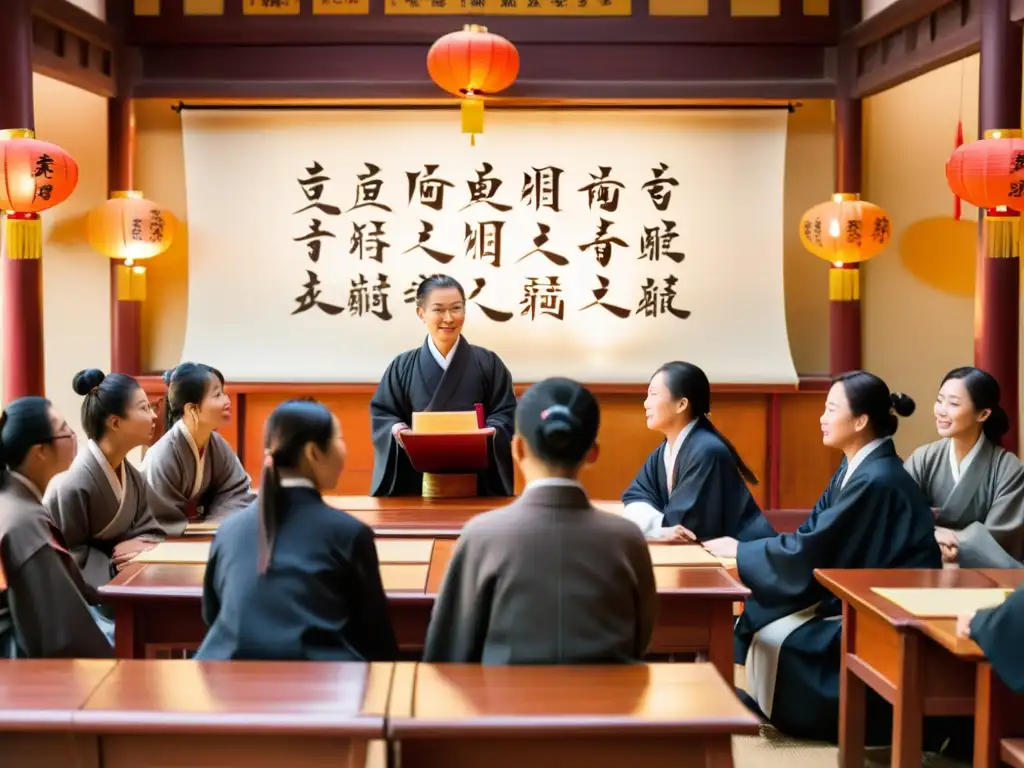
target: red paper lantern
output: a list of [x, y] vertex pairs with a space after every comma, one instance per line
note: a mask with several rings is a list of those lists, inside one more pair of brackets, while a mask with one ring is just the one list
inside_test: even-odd
[[427, 69], [432, 80], [440, 87], [453, 95], [462, 97], [462, 131], [473, 135], [483, 132], [483, 118], [484, 106], [481, 97], [491, 96], [507, 88], [514, 82], [519, 70], [519, 53], [509, 41], [479, 25], [465, 25], [462, 30], [445, 35], [436, 41], [427, 54]]
[[32, 131], [26, 129], [0, 130], [0, 210], [4, 215], [3, 244], [8, 257], [12, 259], [39, 259], [42, 251], [42, 228], [38, 213], [57, 205], [67, 199], [75, 189], [78, 179], [78, 167], [73, 158], [57, 145], [35, 139]]
[[1024, 206], [1024, 141], [1019, 130], [987, 131], [984, 139], [959, 146], [953, 152], [946, 165], [946, 176], [949, 187], [956, 196], [982, 209], [1009, 208], [1020, 211]]

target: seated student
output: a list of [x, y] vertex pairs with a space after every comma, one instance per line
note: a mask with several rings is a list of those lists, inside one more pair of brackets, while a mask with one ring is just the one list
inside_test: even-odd
[[72, 385], [76, 393], [84, 396], [80, 420], [89, 439], [86, 451], [80, 451], [68, 472], [51, 482], [44, 497], [44, 504], [62, 532], [71, 553], [87, 582], [98, 588], [108, 583], [114, 574], [140, 553], [165, 537], [163, 531], [149, 510], [145, 482], [141, 474], [126, 458], [131, 450], [149, 443], [157, 419], [148, 397], [134, 377], [116, 373], [108, 376], [96, 369], [86, 369], [75, 375]]
[[652, 377], [644, 405], [648, 429], [664, 433], [666, 440], [651, 453], [622, 498], [625, 517], [635, 522], [649, 538], [695, 538], [700, 540], [729, 536], [744, 541], [772, 536], [776, 533], [761, 512], [746, 483], [757, 484], [757, 479], [732, 445], [714, 426], [708, 416], [711, 406], [711, 388], [707, 376], [698, 366], [677, 360], [663, 365]]
[[1010, 425], [1007, 415], [1000, 405], [999, 383], [987, 372], [971, 367], [953, 369], [944, 377], [934, 407], [937, 430], [942, 439], [918, 448], [905, 463], [906, 469], [921, 487], [933, 508], [938, 508], [935, 533], [945, 561], [967, 568], [1020, 568], [1024, 553], [1024, 465], [1017, 456], [999, 446]]
[[[915, 403], [904, 394], [891, 394], [885, 382], [868, 372], [856, 371], [835, 378], [820, 421], [824, 445], [841, 450], [845, 457], [807, 520], [795, 533], [749, 542], [721, 539], [705, 542], [707, 549], [720, 556], [736, 558], [739, 578], [752, 592], [735, 629], [737, 663], [746, 663], [747, 689], [764, 715], [781, 731], [797, 738], [836, 741], [838, 727], [841, 630], [841, 602], [814, 579], [815, 568], [940, 568], [941, 558], [933, 532], [932, 511], [923, 493], [906, 471], [891, 442], [901, 416], [910, 416]], [[877, 702], [869, 697], [869, 719], [875, 723]], [[881, 710], [878, 728], [887, 728], [887, 710]], [[878, 738], [873, 725], [868, 738]]]
[[477, 516], [465, 526], [454, 551], [430, 621], [423, 658], [425, 662], [480, 662], [491, 665], [525, 664], [628, 663], [643, 659], [653, 634], [657, 599], [651, 559], [646, 541], [635, 525], [616, 515], [594, 509], [577, 478], [584, 463], [596, 459], [599, 406], [593, 395], [576, 381], [554, 377], [534, 385], [523, 396], [517, 409], [512, 454], [527, 483], [522, 495], [509, 506]]
[[269, 660], [395, 660], [397, 647], [381, 577], [372, 528], [322, 501], [321, 491], [335, 487], [343, 469], [346, 451], [338, 421], [323, 404], [294, 399], [275, 408], [265, 427], [266, 461], [257, 502], [224, 521], [214, 539], [205, 574], [203, 596], [203, 617], [210, 629], [195, 658], [202, 660], [256, 659]]
[[40, 658], [112, 658], [114, 649], [97, 624], [87, 598], [94, 598], [96, 593], [87, 586], [63, 542], [62, 537], [42, 503], [42, 495], [52, 478], [70, 466], [76, 451], [76, 434], [43, 397], [22, 397], [8, 404], [0, 416], [0, 656]]
[[249, 477], [229, 443], [215, 431], [230, 419], [232, 405], [224, 390], [224, 378], [220, 372], [206, 365], [186, 362], [163, 374], [167, 389], [165, 408], [166, 431], [146, 454], [141, 468], [148, 484], [148, 502], [153, 514], [168, 535], [180, 536], [190, 521], [218, 521], [249, 505], [254, 499]]
[[1024, 587], [1019, 587], [1001, 606], [980, 610], [973, 614], [961, 616], [958, 621], [957, 632], [962, 637], [970, 637], [981, 647], [993, 669], [1008, 688], [1018, 695], [1024, 695], [1024, 654], [1020, 653], [1024, 641]]

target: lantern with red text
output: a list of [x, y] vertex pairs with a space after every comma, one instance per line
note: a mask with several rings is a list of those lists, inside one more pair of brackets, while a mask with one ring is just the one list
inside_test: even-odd
[[800, 223], [799, 236], [804, 247], [813, 254], [836, 265], [866, 261], [879, 253], [888, 245], [891, 235], [890, 221], [886, 213], [876, 205], [859, 199], [857, 194], [835, 194], [830, 201], [819, 204], [805, 212]]
[[146, 199], [138, 191], [119, 191], [111, 193], [111, 198], [90, 212], [87, 219], [87, 238], [92, 247], [109, 258], [123, 260], [124, 264], [118, 267], [118, 296], [120, 300], [142, 301], [145, 297], [145, 268], [135, 265], [136, 261], [152, 258], [166, 251], [172, 243], [176, 228], [176, 219], [170, 212], [158, 204]]
[[999, 131], [987, 131], [984, 139], [961, 145], [955, 149], [947, 162], [945, 171], [948, 185], [956, 196], [983, 210], [992, 210], [1004, 207], [1020, 211], [1024, 206], [1024, 141], [1019, 130], [1003, 130]]
[[25, 129], [0, 130], [0, 212], [4, 213], [3, 247], [9, 259], [40, 259], [42, 250], [42, 228], [39, 213], [57, 205], [67, 199], [75, 189], [78, 179], [78, 167], [73, 158], [57, 145], [35, 139], [33, 131]]
[[465, 25], [462, 30], [445, 35], [434, 43], [427, 54], [427, 69], [432, 80], [445, 91], [462, 98], [461, 110], [462, 132], [471, 134], [471, 143], [475, 145], [475, 135], [484, 131], [484, 98], [500, 92], [512, 85], [519, 71], [519, 53], [509, 41], [479, 25]]

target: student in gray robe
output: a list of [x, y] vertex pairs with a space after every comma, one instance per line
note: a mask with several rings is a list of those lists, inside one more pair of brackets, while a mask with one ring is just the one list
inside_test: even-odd
[[951, 370], [943, 379], [934, 407], [936, 426], [941, 439], [918, 448], [906, 462], [906, 469], [918, 483], [937, 512], [935, 534], [947, 563], [956, 563], [965, 568], [1021, 568], [1024, 557], [1024, 465], [1017, 456], [1000, 447], [1000, 440], [1010, 428], [1008, 417], [1000, 405], [1000, 388], [995, 378], [986, 372], [971, 366]]
[[[736, 662], [746, 666], [745, 702], [785, 734], [804, 739], [835, 741], [838, 732], [842, 603], [816, 580], [814, 573], [818, 568], [940, 568], [941, 558], [933, 532], [932, 512], [922, 492], [907, 473], [890, 440], [898, 425], [898, 416], [910, 416], [915, 404], [907, 395], [891, 393], [884, 381], [868, 372], [857, 371], [837, 377], [828, 394], [820, 422], [824, 445], [840, 450], [845, 458], [806, 522], [794, 533], [745, 542], [722, 538], [704, 543], [716, 555], [736, 558], [738, 577], [752, 592], [735, 627]], [[887, 742], [890, 730], [888, 705], [879, 696], [868, 693], [868, 738], [872, 743]]]
[[416, 293], [416, 312], [429, 331], [421, 347], [398, 355], [387, 368], [370, 403], [371, 431], [374, 450], [374, 465], [370, 492], [372, 496], [418, 496], [422, 494], [423, 475], [414, 469], [401, 444], [401, 432], [409, 430], [414, 412], [437, 411], [473, 411], [479, 405], [483, 410], [484, 427], [490, 430], [490, 467], [478, 475], [478, 492], [487, 496], [513, 496], [514, 478], [510, 447], [516, 403], [511, 374], [496, 353], [472, 344], [461, 335], [466, 313], [466, 295], [460, 283], [450, 276], [435, 274], [423, 280]]
[[744, 541], [772, 536], [776, 533], [762, 513], [746, 484], [757, 485], [757, 479], [728, 439], [718, 431], [709, 418], [711, 407], [711, 386], [706, 374], [697, 366], [686, 362], [674, 361], [661, 366], [651, 379], [644, 405], [647, 427], [665, 435], [665, 441], [652, 452], [623, 496], [624, 516], [637, 524], [648, 538], [676, 538], [704, 540], [728, 536]]
[[257, 502], [225, 521], [214, 539], [204, 579], [203, 616], [210, 629], [195, 658], [202, 660], [315, 660], [352, 661], [395, 660], [398, 650], [381, 577], [373, 530], [362, 522], [324, 502], [321, 493], [335, 487], [345, 464], [346, 448], [337, 418], [321, 403], [292, 400], [274, 409], [265, 426], [266, 461]]
[[223, 374], [207, 365], [185, 362], [163, 375], [167, 390], [165, 406], [166, 432], [147, 452], [143, 460], [142, 471], [148, 486], [148, 503], [154, 516], [168, 536], [180, 536], [190, 522], [218, 522], [255, 501], [250, 479], [237, 456], [225, 439], [215, 431], [231, 418], [231, 402], [225, 392]]
[[0, 416], [0, 656], [40, 658], [112, 658], [113, 646], [97, 624], [89, 605], [96, 597], [95, 591], [86, 585], [58, 530], [42, 503], [42, 494], [54, 476], [70, 467], [76, 451], [75, 433], [44, 397], [22, 397], [10, 403]]
[[148, 508], [145, 480], [127, 458], [129, 452], [150, 442], [157, 418], [146, 393], [134, 378], [117, 372], [108, 376], [96, 369], [86, 369], [75, 375], [73, 382], [74, 391], [84, 397], [81, 409], [81, 422], [89, 441], [84, 451], [79, 451], [70, 470], [51, 482], [44, 497], [44, 504], [63, 533], [66, 542], [86, 581], [97, 589], [107, 584], [116, 572], [166, 536]]
[[456, 546], [431, 616], [423, 658], [425, 662], [477, 662], [490, 665], [629, 663], [642, 660], [649, 646], [655, 624], [657, 597], [651, 559], [646, 539], [634, 523], [593, 507], [577, 478], [583, 465], [596, 459], [600, 408], [592, 393], [575, 381], [557, 378], [537, 383], [524, 394], [518, 406], [511, 452], [527, 483], [522, 495], [511, 505], [473, 518], [464, 528]]

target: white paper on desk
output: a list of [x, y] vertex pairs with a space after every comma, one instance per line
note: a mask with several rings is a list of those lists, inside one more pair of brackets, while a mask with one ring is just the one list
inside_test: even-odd
[[971, 614], [981, 609], [994, 607], [1002, 604], [1014, 590], [1004, 588], [872, 588], [873, 592], [893, 603], [914, 616], [922, 618], [954, 618], [964, 614]]
[[132, 562], [143, 563], [180, 564], [204, 564], [208, 561], [211, 542], [207, 541], [198, 541], [196, 542], [162, 542], [155, 547], [139, 554]]

